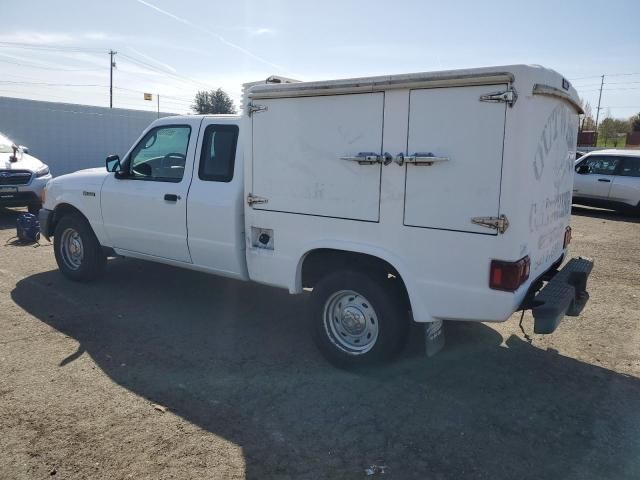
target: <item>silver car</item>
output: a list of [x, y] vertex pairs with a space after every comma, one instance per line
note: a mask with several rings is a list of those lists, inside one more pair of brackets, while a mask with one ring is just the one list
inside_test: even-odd
[[47, 182], [52, 178], [48, 166], [36, 158], [28, 154], [26, 147], [18, 146], [7, 137], [0, 133], [0, 207], [7, 206], [27, 206], [30, 213], [37, 213], [41, 206], [41, 194]]
[[630, 210], [640, 213], [640, 150], [618, 150], [611, 149], [590, 152], [582, 157], [576, 162], [573, 195], [573, 203], [608, 208]]

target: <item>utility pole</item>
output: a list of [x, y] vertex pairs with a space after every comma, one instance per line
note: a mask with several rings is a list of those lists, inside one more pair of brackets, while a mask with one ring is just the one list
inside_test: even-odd
[[116, 65], [114, 61], [114, 55], [118, 53], [117, 52], [112, 50], [111, 49], [109, 53], [110, 55], [110, 103], [110, 108], [113, 108], [113, 69]]
[[599, 115], [601, 108], [601, 100], [604, 81], [605, 76], [604, 73], [601, 77], [601, 84], [599, 93], [599, 97], [596, 116], [595, 127], [595, 143], [594, 147], [597, 146], [598, 129]]
[[157, 118], [159, 118], [160, 114], [160, 97], [158, 93], [157, 96]]

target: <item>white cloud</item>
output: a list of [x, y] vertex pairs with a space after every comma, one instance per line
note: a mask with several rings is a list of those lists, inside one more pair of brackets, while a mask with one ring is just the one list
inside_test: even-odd
[[103, 32], [87, 32], [80, 35], [82, 38], [90, 40], [113, 40], [117, 38], [112, 35], [107, 34]]
[[286, 72], [285, 68], [269, 61], [259, 56], [243, 47], [228, 40], [215, 31], [209, 29], [194, 23], [187, 19], [173, 14], [154, 5], [144, 0], [137, 0], [137, 2], [183, 24], [187, 25], [211, 36], [215, 38], [222, 43], [227, 46], [238, 51], [251, 58], [265, 64], [282, 71]]
[[252, 29], [249, 30], [249, 35], [253, 36], [274, 35], [277, 31], [271, 28], [263, 27], [262, 28], [258, 28]]

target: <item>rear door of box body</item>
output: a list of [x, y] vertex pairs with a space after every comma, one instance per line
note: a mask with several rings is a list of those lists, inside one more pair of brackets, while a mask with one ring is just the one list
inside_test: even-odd
[[496, 235], [497, 231], [471, 222], [472, 217], [498, 217], [499, 209], [506, 103], [480, 102], [480, 96], [497, 90], [506, 89], [507, 85], [485, 86], [420, 89], [411, 90], [407, 147], [407, 156], [432, 156], [440, 160], [429, 164], [419, 164], [405, 163], [406, 177], [404, 223], [407, 226]]

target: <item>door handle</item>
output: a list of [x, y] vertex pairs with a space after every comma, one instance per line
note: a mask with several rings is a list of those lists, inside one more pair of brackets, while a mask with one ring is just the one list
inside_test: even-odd
[[406, 163], [416, 165], [426, 165], [428, 166], [438, 162], [444, 162], [450, 159], [446, 157], [440, 157], [436, 156], [430, 152], [428, 153], [421, 153], [417, 152], [412, 155], [404, 155], [403, 153], [399, 153], [394, 160], [397, 165], [402, 166]]
[[164, 196], [164, 200], [170, 202], [177, 202], [177, 201], [182, 198], [179, 195], [175, 194], [165, 194]]
[[340, 159], [346, 161], [356, 162], [361, 165], [370, 165], [384, 162], [383, 161], [383, 156], [379, 155], [374, 152], [360, 152], [356, 155], [350, 156], [341, 156]]
[[598, 181], [601, 182], [609, 182], [610, 184], [611, 180], [609, 179], [599, 178]]

